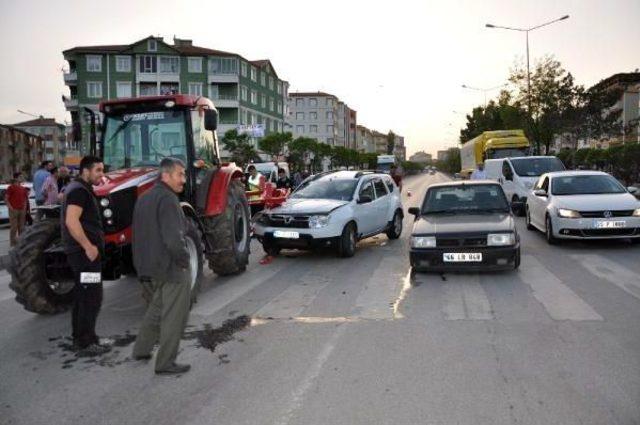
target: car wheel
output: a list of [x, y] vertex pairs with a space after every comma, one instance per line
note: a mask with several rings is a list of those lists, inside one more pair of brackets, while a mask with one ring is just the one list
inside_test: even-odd
[[526, 226], [527, 230], [533, 231], [536, 230], [534, 226], [532, 225], [531, 220], [530, 211], [527, 205], [525, 212], [525, 218]]
[[513, 213], [517, 216], [522, 216], [523, 214], [523, 209], [522, 205], [518, 206], [514, 206], [514, 203], [518, 203], [520, 200], [518, 196], [516, 195], [514, 195], [511, 202], [512, 208]]
[[546, 220], [545, 233], [547, 242], [552, 245], [557, 244], [558, 240], [553, 234], [553, 230], [551, 218], [547, 214], [545, 222]]
[[390, 239], [397, 239], [401, 236], [403, 225], [403, 219], [401, 213], [397, 210], [388, 229], [386, 232], [387, 237]]
[[338, 245], [338, 255], [341, 257], [346, 258], [354, 256], [355, 254], [357, 240], [356, 239], [356, 231], [354, 223], [348, 223], [344, 228], [342, 234], [339, 238]]
[[516, 270], [519, 268], [521, 261], [521, 253], [519, 248], [516, 253], [515, 259], [514, 262], [514, 270]]

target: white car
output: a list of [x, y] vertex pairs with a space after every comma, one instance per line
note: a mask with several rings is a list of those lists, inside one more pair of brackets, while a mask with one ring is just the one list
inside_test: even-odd
[[564, 171], [549, 173], [542, 175], [527, 198], [526, 205], [526, 223], [529, 230], [537, 229], [545, 233], [547, 241], [552, 245], [558, 238], [569, 239], [618, 239], [629, 238], [635, 242], [640, 241], [640, 201], [633, 196], [634, 188], [625, 189], [617, 180], [607, 173], [592, 171]]
[[402, 233], [403, 212], [400, 191], [389, 175], [379, 173], [356, 171], [337, 171], [318, 174], [308, 179], [291, 195], [283, 205], [257, 214], [254, 223], [254, 233], [268, 254], [275, 255], [283, 248], [309, 249], [326, 246], [335, 245], [339, 256], [350, 257], [355, 254], [357, 241], [383, 232], [391, 239], [398, 239]]
[[554, 156], [530, 156], [528, 157], [518, 157], [486, 160], [484, 164], [487, 178], [493, 180], [498, 181], [501, 185], [505, 194], [510, 202], [514, 213], [518, 215], [524, 215], [524, 208], [528, 194], [542, 174], [557, 171], [564, 171], [565, 167], [561, 160]]

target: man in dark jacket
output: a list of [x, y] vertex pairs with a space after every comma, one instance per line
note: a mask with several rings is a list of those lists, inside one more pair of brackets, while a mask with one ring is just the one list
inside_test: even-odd
[[153, 293], [133, 350], [133, 357], [138, 360], [150, 359], [153, 347], [159, 341], [155, 370], [156, 374], [175, 374], [187, 372], [191, 366], [175, 362], [181, 337], [187, 322], [190, 303], [190, 257], [185, 241], [186, 221], [177, 194], [182, 192], [186, 181], [185, 166], [180, 160], [172, 158], [164, 158], [160, 164], [158, 180], [154, 186], [137, 201], [134, 211], [133, 224], [133, 260], [138, 274], [142, 282], [151, 286]]

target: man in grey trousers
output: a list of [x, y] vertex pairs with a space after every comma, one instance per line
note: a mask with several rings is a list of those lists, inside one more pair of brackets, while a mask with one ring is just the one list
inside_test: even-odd
[[178, 194], [182, 192], [186, 181], [185, 166], [179, 159], [165, 158], [161, 161], [158, 179], [153, 188], [139, 198], [135, 206], [133, 221], [133, 259], [139, 278], [153, 289], [153, 295], [147, 310], [133, 349], [133, 357], [137, 360], [150, 359], [154, 345], [159, 341], [155, 370], [156, 374], [177, 374], [187, 372], [191, 366], [175, 363], [181, 337], [187, 322], [190, 305], [190, 287], [189, 254], [185, 242], [186, 220], [179, 203]]

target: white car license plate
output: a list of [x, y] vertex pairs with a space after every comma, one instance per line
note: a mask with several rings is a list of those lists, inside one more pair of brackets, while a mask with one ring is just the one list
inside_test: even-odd
[[599, 229], [609, 229], [624, 228], [625, 226], [625, 221], [595, 221], [594, 224], [594, 228]]
[[482, 262], [482, 253], [443, 253], [443, 262]]
[[278, 238], [299, 239], [300, 235], [299, 236], [299, 232], [291, 231], [281, 231], [278, 230], [274, 231], [274, 238]]

